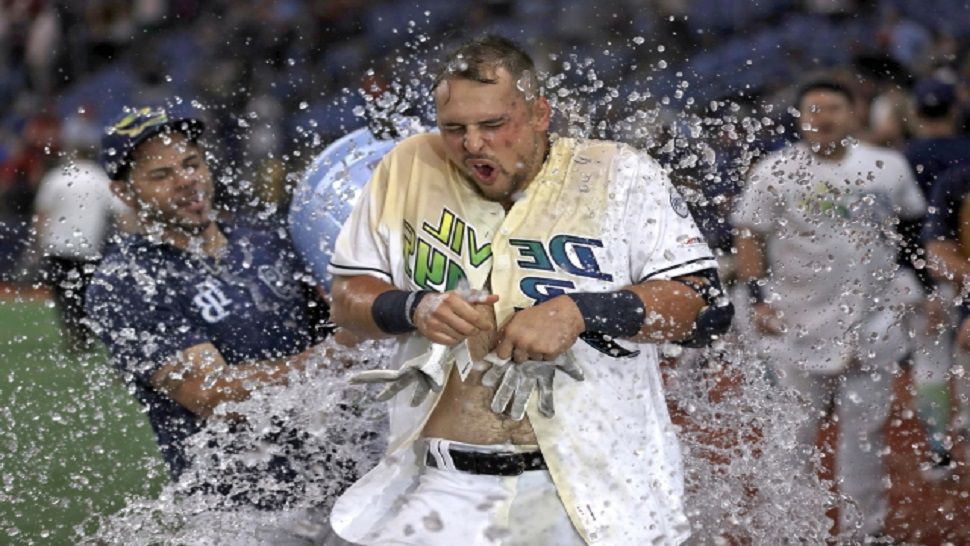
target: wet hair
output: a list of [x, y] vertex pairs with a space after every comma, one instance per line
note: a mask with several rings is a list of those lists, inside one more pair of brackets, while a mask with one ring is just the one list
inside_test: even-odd
[[845, 97], [850, 104], [854, 103], [854, 96], [849, 87], [835, 80], [827, 79], [816, 79], [808, 82], [802, 85], [797, 92], [795, 105], [799, 107], [807, 94], [816, 91], [824, 91], [836, 93]]
[[437, 89], [444, 80], [451, 78], [459, 78], [486, 84], [496, 84], [495, 70], [505, 68], [529, 101], [539, 92], [539, 86], [534, 61], [518, 44], [502, 36], [487, 34], [466, 42], [459, 46], [446, 57], [434, 80], [433, 89]]

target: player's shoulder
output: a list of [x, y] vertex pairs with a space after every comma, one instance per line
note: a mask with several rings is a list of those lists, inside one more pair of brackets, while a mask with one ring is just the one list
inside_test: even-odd
[[433, 159], [442, 161], [446, 160], [444, 144], [440, 134], [428, 132], [410, 136], [400, 141], [391, 151], [388, 156], [398, 160], [412, 158]]
[[858, 160], [860, 169], [875, 173], [878, 177], [879, 173], [889, 180], [905, 180], [913, 178], [912, 169], [909, 162], [904, 154], [896, 150], [861, 142], [856, 145], [854, 152]]
[[276, 251], [281, 252], [290, 250], [292, 246], [291, 236], [285, 225], [279, 222], [237, 222], [223, 223], [219, 226], [227, 238], [230, 246], [243, 246], [251, 248], [255, 251]]
[[891, 162], [894, 164], [903, 163], [907, 163], [904, 155], [900, 152], [892, 149], [863, 142], [858, 142], [855, 146], [855, 152], [865, 161], [871, 162], [874, 161]]
[[100, 292], [112, 293], [125, 292], [138, 292], [166, 276], [163, 273], [170, 260], [166, 254], [164, 246], [153, 242], [143, 235], [136, 234], [124, 237], [112, 244], [102, 258], [94, 275], [88, 295], [96, 295]]
[[562, 138], [558, 140], [572, 149], [574, 161], [579, 162], [595, 161], [607, 166], [621, 169], [634, 168], [649, 178], [659, 177], [665, 179], [664, 170], [659, 161], [644, 150], [635, 147], [629, 144], [617, 141], [597, 139], [576, 139]]

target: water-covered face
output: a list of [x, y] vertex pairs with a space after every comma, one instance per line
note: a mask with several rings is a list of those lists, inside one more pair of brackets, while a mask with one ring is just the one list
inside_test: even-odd
[[118, 195], [137, 211], [142, 222], [160, 224], [162, 228], [199, 233], [212, 222], [213, 213], [211, 203], [214, 187], [212, 176], [201, 149], [180, 132], [154, 136], [138, 146], [132, 155], [133, 162], [129, 181], [115, 181], [115, 188]]
[[536, 97], [528, 104], [524, 93], [505, 68], [498, 68], [494, 73], [495, 83], [485, 83], [457, 78], [446, 78], [435, 90], [434, 96], [437, 110], [437, 119], [449, 159], [470, 179], [485, 198], [510, 206], [516, 192], [524, 189], [540, 170], [546, 151], [550, 112], [549, 105], [543, 97]]
[[852, 106], [848, 98], [840, 93], [828, 90], [820, 89], [807, 92], [799, 105], [801, 132], [803, 139], [810, 144], [819, 146], [821, 151], [840, 147], [842, 142], [850, 133], [853, 127], [853, 117]]

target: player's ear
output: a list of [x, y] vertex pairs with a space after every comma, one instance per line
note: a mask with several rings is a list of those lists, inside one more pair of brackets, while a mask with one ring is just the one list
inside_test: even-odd
[[533, 128], [537, 131], [544, 132], [549, 129], [551, 117], [551, 107], [547, 99], [543, 96], [539, 96], [535, 100], [532, 107], [532, 120]]
[[130, 186], [130, 182], [125, 180], [112, 180], [110, 183], [110, 189], [112, 193], [133, 210], [137, 210], [134, 196]]

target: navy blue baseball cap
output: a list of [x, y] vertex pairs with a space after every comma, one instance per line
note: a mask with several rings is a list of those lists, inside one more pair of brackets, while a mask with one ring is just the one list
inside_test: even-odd
[[926, 117], [936, 118], [946, 116], [956, 101], [956, 88], [954, 84], [935, 78], [930, 78], [918, 82], [914, 89], [917, 109], [920, 114]]
[[131, 155], [138, 145], [150, 138], [164, 132], [175, 131], [183, 134], [195, 143], [203, 133], [206, 127], [201, 120], [190, 117], [172, 118], [164, 108], [141, 107], [127, 110], [118, 120], [106, 129], [101, 139], [100, 162], [111, 180], [119, 180], [126, 177], [131, 165]]

